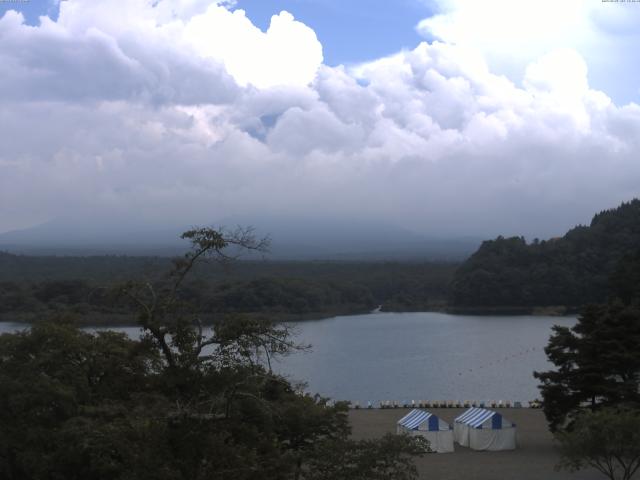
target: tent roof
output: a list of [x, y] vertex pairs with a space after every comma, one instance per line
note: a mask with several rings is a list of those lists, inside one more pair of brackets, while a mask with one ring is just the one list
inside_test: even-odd
[[498, 412], [493, 411], [481, 408], [471, 408], [461, 415], [455, 419], [455, 422], [462, 423], [466, 424], [474, 428], [478, 428], [486, 421], [496, 415], [501, 416]]
[[437, 421], [441, 421], [438, 417], [427, 411], [423, 410], [413, 409], [396, 423], [406, 428], [410, 429], [414, 429], [418, 428], [421, 424], [433, 417]]

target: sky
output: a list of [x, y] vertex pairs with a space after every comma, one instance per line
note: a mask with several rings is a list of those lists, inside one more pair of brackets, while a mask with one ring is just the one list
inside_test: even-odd
[[[395, 53], [401, 49], [414, 47], [424, 38], [415, 28], [418, 21], [435, 13], [435, 6], [425, 1], [407, 0], [358, 0], [354, 1], [326, 0], [238, 0], [232, 8], [244, 10], [254, 25], [264, 31], [268, 29], [272, 16], [284, 10], [293, 14], [295, 18], [303, 22], [314, 30], [323, 47], [324, 61], [327, 65], [351, 64]], [[19, 10], [24, 14], [26, 23], [37, 25], [42, 14], [57, 19], [59, 8], [59, 2], [55, 0], [32, 0], [22, 3], [0, 2], [0, 14], [10, 9]]]
[[246, 0], [228, 1], [196, 0], [35, 0], [0, 4], [0, 233], [66, 217], [95, 222], [107, 218], [158, 225], [208, 223], [236, 215], [356, 218], [390, 223], [431, 235], [522, 235], [541, 238], [558, 235], [577, 223], [588, 222], [593, 213], [640, 195], [640, 61], [640, 3], [587, 0], [540, 1], [488, 0], [352, 0]]

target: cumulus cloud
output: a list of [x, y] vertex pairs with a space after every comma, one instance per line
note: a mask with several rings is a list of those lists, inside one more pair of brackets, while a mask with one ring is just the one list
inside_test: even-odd
[[529, 63], [559, 48], [567, 48], [577, 51], [590, 66], [589, 80], [599, 89], [611, 92], [618, 102], [640, 101], [640, 65], [630, 60], [640, 39], [640, 7], [632, 2], [603, 2], [599, 0], [539, 0], [535, 2], [516, 2], [509, 0], [487, 0], [480, 2], [472, 0], [433, 0], [440, 13], [418, 22], [417, 31], [427, 37], [477, 50], [487, 59], [492, 71], [506, 75], [516, 83], [521, 81]]
[[188, 42], [193, 45], [201, 56], [221, 60], [239, 84], [244, 85], [251, 84], [261, 88], [285, 84], [290, 85], [305, 85], [311, 82], [323, 59], [321, 46], [313, 30], [301, 23], [294, 20], [292, 15], [284, 11], [272, 17], [268, 30], [263, 32], [253, 25], [242, 10], [232, 12], [221, 6], [212, 6], [204, 13], [193, 17], [186, 24], [184, 33]]
[[529, 61], [519, 83], [495, 72], [481, 51], [450, 41], [437, 41], [351, 68], [321, 66], [321, 49], [312, 31], [285, 12], [273, 17], [269, 31], [261, 32], [229, 4], [174, 0], [125, 2], [70, 0], [62, 3], [59, 19], [30, 27], [13, 11], [0, 18], [1, 53], [0, 100], [0, 231], [23, 226], [72, 213], [82, 216], [135, 214], [149, 222], [180, 224], [213, 222], [233, 214], [294, 214], [370, 218], [400, 224], [429, 234], [497, 234], [556, 235], [579, 221], [587, 221], [593, 212], [639, 194], [640, 106], [631, 103], [622, 107], [589, 85], [590, 65], [574, 48], [554, 50]]
[[590, 10], [601, 0], [565, 0], [561, 2], [550, 0], [540, 0], [536, 2], [515, 2], [507, 0], [488, 0], [481, 2], [470, 0], [435, 0], [440, 13], [420, 21], [416, 30], [426, 35], [431, 35], [443, 41], [469, 47], [474, 46], [485, 53], [490, 54], [490, 61], [503, 56], [502, 60], [511, 63], [518, 57], [526, 62], [561, 45], [572, 48], [588, 40], [589, 34]]
[[152, 30], [148, 37], [123, 34], [122, 38], [115, 36], [107, 30], [90, 24], [81, 29], [66, 7], [73, 2], [63, 2], [59, 22], [55, 22], [44, 16], [39, 27], [32, 27], [25, 24], [21, 14], [9, 10], [0, 20], [0, 32], [2, 72], [0, 79], [0, 98], [4, 101], [52, 100], [56, 101], [113, 100], [149, 101], [163, 103], [217, 103], [230, 101], [236, 93], [238, 87], [221, 63], [194, 56], [185, 55], [171, 39]]

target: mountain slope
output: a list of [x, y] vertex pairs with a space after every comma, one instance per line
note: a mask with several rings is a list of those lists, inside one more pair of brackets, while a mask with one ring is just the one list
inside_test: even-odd
[[[268, 258], [276, 260], [413, 260], [461, 260], [469, 256], [480, 243], [479, 239], [470, 237], [450, 239], [424, 236], [391, 224], [355, 219], [262, 217], [230, 217], [215, 224], [224, 225], [232, 229], [238, 225], [253, 226], [258, 236], [268, 235], [272, 241]], [[131, 221], [60, 219], [27, 229], [0, 234], [0, 250], [29, 255], [96, 255], [113, 254], [169, 256], [180, 255], [188, 248], [188, 243], [179, 239], [181, 233], [191, 226], [160, 227], [152, 225], [141, 225]]]
[[556, 305], [575, 306], [604, 301], [609, 294], [609, 280], [625, 255], [634, 254], [640, 247], [640, 200], [635, 199], [616, 208], [595, 215], [589, 226], [578, 226], [569, 231], [564, 237], [527, 244], [522, 237], [502, 238], [483, 242], [479, 249], [459, 268], [451, 285], [451, 303], [456, 306], [496, 307], [501, 306], [547, 306]]

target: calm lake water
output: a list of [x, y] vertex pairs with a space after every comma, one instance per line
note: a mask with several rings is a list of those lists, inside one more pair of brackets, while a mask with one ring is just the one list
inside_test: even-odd
[[[345, 316], [293, 324], [298, 342], [313, 345], [310, 352], [293, 354], [278, 361], [273, 367], [294, 381], [306, 380], [309, 390], [335, 399], [357, 401], [364, 405], [368, 400], [376, 403], [382, 400], [496, 400], [527, 401], [540, 396], [532, 374], [534, 370], [546, 370], [550, 368], [543, 350], [547, 343], [553, 324], [572, 326], [576, 320], [570, 317], [523, 316], [468, 316], [421, 312], [417, 313], [374, 313], [363, 315]], [[25, 327], [19, 324], [0, 323], [0, 333]], [[140, 331], [135, 327], [117, 328], [135, 337]]]
[[532, 372], [551, 368], [542, 349], [547, 345], [553, 324], [572, 326], [576, 318], [533, 316], [467, 316], [423, 312], [419, 313], [374, 313], [366, 315], [345, 316], [297, 324], [297, 335], [300, 342], [312, 343], [312, 353], [294, 355], [283, 360], [278, 367], [293, 379], [307, 379], [310, 391], [335, 398], [362, 402], [386, 400], [495, 400], [528, 401], [540, 396]]

